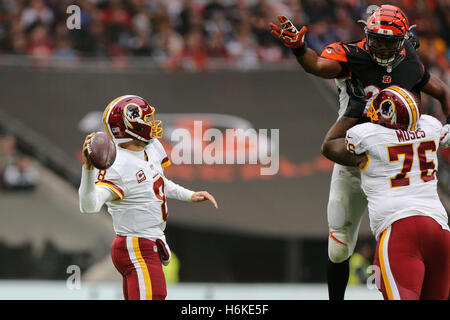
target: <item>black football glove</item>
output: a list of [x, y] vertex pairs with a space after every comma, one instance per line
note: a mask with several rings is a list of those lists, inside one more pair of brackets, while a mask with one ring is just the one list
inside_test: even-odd
[[363, 85], [361, 81], [354, 77], [350, 77], [352, 78], [346, 80], [346, 85], [347, 93], [349, 96], [349, 100], [344, 116], [352, 118], [361, 118], [365, 108], [366, 104], [366, 99]]

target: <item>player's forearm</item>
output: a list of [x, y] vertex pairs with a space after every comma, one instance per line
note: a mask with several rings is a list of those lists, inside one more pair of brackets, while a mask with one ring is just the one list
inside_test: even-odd
[[325, 142], [322, 146], [322, 153], [325, 157], [334, 162], [346, 166], [353, 166], [357, 167], [361, 165], [361, 163], [365, 160], [366, 156], [364, 155], [356, 155], [349, 152], [345, 147], [345, 138], [335, 138], [337, 139], [332, 139]]
[[341, 67], [339, 63], [334, 61], [328, 60], [330, 61], [324, 61], [324, 59], [319, 57], [315, 51], [308, 48], [304, 55], [296, 55], [297, 62], [299, 63], [306, 72], [323, 78], [331, 79], [336, 77], [341, 71]]
[[442, 110], [447, 119], [450, 117], [450, 91], [447, 87], [442, 94], [438, 99], [441, 105]]
[[426, 93], [439, 101], [443, 112], [446, 117], [450, 115], [450, 90], [448, 86], [441, 80], [432, 73], [429, 82], [423, 87], [422, 91]]
[[342, 165], [349, 166], [358, 166], [361, 162], [361, 156], [354, 155], [346, 150], [345, 145], [345, 137], [347, 130], [353, 127], [358, 122], [358, 118], [353, 118], [345, 116], [342, 116], [330, 129], [324, 139], [321, 149], [322, 154], [327, 158], [332, 161]]
[[191, 201], [191, 198], [194, 193], [194, 192], [179, 185], [164, 177], [164, 182], [165, 186], [164, 188], [165, 192], [165, 196], [168, 198], [184, 201]]
[[108, 200], [110, 196], [110, 192], [101, 188], [97, 188], [95, 185], [95, 177], [94, 170], [88, 170], [83, 167], [82, 170], [82, 174], [80, 186], [78, 191], [79, 195], [79, 199], [80, 211], [83, 213], [95, 213], [99, 212], [103, 205]]

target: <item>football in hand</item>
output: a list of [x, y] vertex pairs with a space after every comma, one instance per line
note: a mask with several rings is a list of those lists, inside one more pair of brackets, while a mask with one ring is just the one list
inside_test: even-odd
[[112, 166], [115, 160], [116, 156], [116, 148], [114, 143], [110, 137], [106, 133], [102, 132], [96, 132], [92, 137], [90, 142], [87, 147], [87, 151], [88, 155], [94, 166], [98, 169], [103, 170], [107, 169]]

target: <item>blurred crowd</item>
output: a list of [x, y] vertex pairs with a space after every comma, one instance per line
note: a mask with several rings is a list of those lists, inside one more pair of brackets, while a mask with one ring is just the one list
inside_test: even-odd
[[8, 134], [2, 134], [0, 137], [0, 190], [7, 190], [11, 191], [22, 190], [34, 190], [39, 181], [39, 173], [32, 159], [18, 151], [15, 136]]
[[[319, 52], [328, 44], [337, 41], [353, 41], [363, 37], [363, 27], [355, 21], [367, 18], [367, 6], [388, 3], [398, 5], [406, 11], [412, 24], [417, 24], [416, 32], [420, 35], [422, 46], [421, 53], [426, 64], [448, 70], [450, 35], [447, 31], [450, 24], [450, 2], [446, 0], [392, 0], [388, 1], [354, 0], [64, 0], [0, 0], [0, 52], [8, 54], [24, 54], [41, 61], [53, 57], [68, 64], [76, 64], [85, 57], [108, 57], [125, 65], [130, 56], [152, 57], [160, 65], [172, 70], [183, 69], [204, 70], [216, 60], [236, 68], [252, 68], [264, 63], [277, 63], [294, 58], [269, 31], [268, 22], [275, 22], [278, 14], [288, 15], [296, 26], [307, 25], [309, 29], [307, 39], [309, 46]], [[66, 9], [71, 5], [77, 5], [80, 9], [79, 29], [69, 30], [67, 23], [73, 12]]]

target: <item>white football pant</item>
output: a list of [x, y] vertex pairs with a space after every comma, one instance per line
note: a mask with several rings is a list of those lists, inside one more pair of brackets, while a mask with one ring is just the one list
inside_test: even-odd
[[327, 210], [327, 216], [329, 229], [328, 250], [328, 255], [331, 261], [335, 263], [339, 263], [344, 261], [352, 255], [356, 245], [359, 228], [364, 214], [367, 208], [367, 202], [366, 197], [361, 188], [361, 173], [358, 167], [349, 167], [335, 164], [333, 170], [331, 181], [329, 199]]

